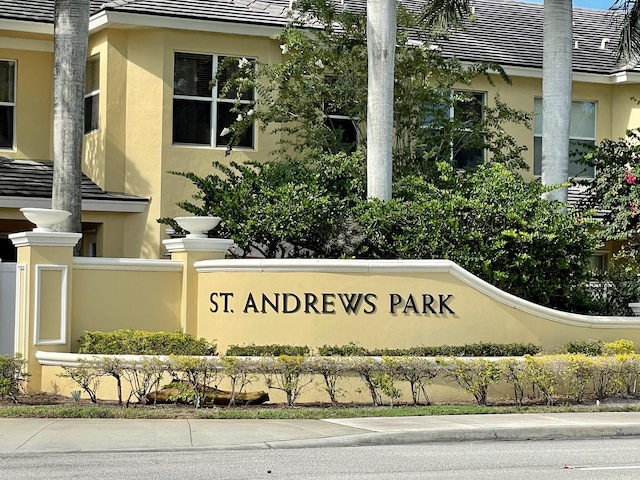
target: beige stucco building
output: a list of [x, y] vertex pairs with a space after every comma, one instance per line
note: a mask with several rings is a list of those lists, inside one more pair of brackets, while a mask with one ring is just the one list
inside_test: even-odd
[[[212, 161], [266, 160], [279, 139], [274, 133], [255, 130], [244, 147], [236, 148], [225, 157], [226, 146], [219, 137], [220, 125], [229, 111], [214, 89], [203, 93], [221, 56], [248, 57], [266, 63], [280, 62], [282, 53], [274, 36], [288, 23], [289, 1], [228, 0], [223, 2], [140, 0], [108, 2], [92, 0], [88, 51], [84, 153], [83, 251], [86, 256], [159, 258], [167, 254], [161, 240], [168, 238], [166, 227], [156, 220], [181, 214], [175, 202], [191, 198], [194, 189], [186, 179], [168, 173], [173, 170], [209, 174]], [[0, 186], [0, 258], [13, 261], [16, 252], [7, 235], [30, 228], [18, 208], [50, 206], [53, 100], [53, 0], [38, 2], [7, 0], [0, 12], [0, 158]], [[472, 88], [489, 105], [497, 92], [509, 106], [534, 114], [541, 96], [541, 61], [542, 5], [495, 0], [475, 0], [473, 22], [439, 46], [446, 55], [455, 55], [466, 61], [486, 60], [502, 64], [513, 83], [478, 81]], [[595, 142], [624, 135], [625, 129], [640, 126], [640, 107], [630, 97], [639, 96], [640, 70], [615, 65], [616, 31], [605, 12], [576, 9], [573, 94], [575, 122], [572, 139]], [[532, 169], [522, 174], [529, 177], [539, 174], [535, 159], [539, 146], [539, 115], [532, 131], [519, 125], [510, 132], [527, 149], [526, 158]]]

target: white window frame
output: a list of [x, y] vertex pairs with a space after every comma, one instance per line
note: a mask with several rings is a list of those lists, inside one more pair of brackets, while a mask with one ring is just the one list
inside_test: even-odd
[[[201, 96], [183, 95], [177, 95], [175, 92], [175, 61], [176, 55], [183, 54], [188, 54], [206, 56], [212, 57], [212, 64], [211, 81], [215, 78], [219, 63], [221, 58], [236, 58], [239, 60], [244, 58], [255, 63], [257, 59], [239, 55], [217, 54], [187, 51], [181, 50], [175, 50], [173, 57], [174, 61], [173, 72], [172, 100], [183, 100], [205, 102], [210, 103], [210, 141], [208, 145], [204, 143], [198, 143], [176, 142], [173, 138], [174, 133], [172, 131], [172, 145], [182, 147], [199, 147], [221, 149], [225, 149], [229, 146], [226, 144], [217, 144], [217, 138], [219, 133], [229, 125], [217, 125], [218, 117], [218, 103], [234, 104], [237, 100], [230, 98], [219, 97], [219, 82], [215, 82], [211, 90], [211, 95], [206, 97]], [[234, 145], [233, 149], [253, 151], [257, 149], [255, 121], [252, 130], [251, 146]], [[247, 100], [239, 100], [241, 104], [249, 105], [255, 101], [256, 95], [255, 88], [252, 94], [253, 99]], [[172, 109], [172, 123], [175, 114]]]
[[[99, 130], [100, 124], [99, 118], [100, 118], [99, 111], [100, 113], [99, 104], [100, 82], [100, 58], [99, 53], [87, 59], [86, 68], [88, 73], [89, 65], [93, 63], [97, 65], [97, 89], [89, 90], [89, 86], [87, 83], [87, 78], [85, 78], [85, 93], [84, 97], [85, 105], [87, 99], [97, 97], [98, 103], [98, 108], [94, 113], [92, 109], [92, 114], [97, 115], [96, 127], [88, 130], [83, 126], [84, 134], [88, 134]], [[87, 114], [86, 108], [84, 113], [85, 118]]]
[[16, 128], [17, 108], [16, 104], [17, 90], [17, 61], [14, 59], [10, 59], [0, 58], [0, 62], [5, 62], [13, 64], [13, 97], [12, 101], [0, 101], [0, 106], [11, 107], [13, 112], [12, 117], [12, 142], [11, 146], [0, 146], [0, 150], [11, 151], [16, 151], [16, 139], [17, 135]]
[[[594, 100], [572, 100], [571, 104], [588, 103], [593, 105], [594, 112], [593, 117], [593, 137], [588, 137], [570, 136], [568, 141], [583, 142], [593, 142], [594, 146], [596, 144], [597, 130], [598, 102]], [[540, 102], [540, 116], [541, 120], [538, 123], [542, 129], [542, 97], [534, 97], [534, 145], [532, 150], [533, 156], [533, 162], [532, 169], [535, 176], [540, 176], [541, 172], [536, 174], [536, 167], [535, 160], [536, 156], [535, 141], [536, 138], [543, 140], [542, 132], [536, 132], [535, 111], [536, 111], [535, 106], [537, 102]], [[592, 176], [584, 176], [576, 177], [574, 178], [587, 179], [594, 179], [596, 175], [595, 167]], [[570, 157], [569, 162], [573, 161]]]

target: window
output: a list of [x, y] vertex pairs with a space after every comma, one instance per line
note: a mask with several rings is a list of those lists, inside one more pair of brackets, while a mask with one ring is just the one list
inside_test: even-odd
[[358, 118], [348, 114], [357, 110], [357, 106], [349, 96], [351, 79], [344, 76], [332, 75], [328, 75], [326, 81], [330, 86], [331, 98], [326, 98], [323, 103], [324, 125], [333, 132], [339, 133], [333, 137], [337, 143], [336, 147], [340, 150], [352, 152], [356, 151], [358, 145], [359, 137], [357, 126]]
[[99, 126], [99, 77], [100, 73], [99, 64], [99, 56], [94, 56], [87, 61], [85, 75], [84, 117], [84, 133], [88, 133], [97, 130]]
[[[482, 121], [483, 117], [484, 93], [478, 92], [464, 94], [466, 98], [454, 99], [450, 113], [450, 118], [454, 118], [461, 123], [461, 127], [454, 132], [452, 143], [452, 154], [454, 163], [457, 168], [472, 167], [482, 164], [484, 161], [484, 148], [480, 147], [468, 146], [478, 142], [474, 140], [474, 130]], [[457, 95], [464, 92], [456, 92]]]
[[[175, 52], [174, 69], [173, 122], [173, 144], [204, 145], [218, 147], [227, 147], [230, 138], [222, 132], [234, 123], [238, 114], [233, 111], [236, 94], [233, 90], [223, 95], [219, 90], [218, 85], [224, 85], [226, 79], [230, 78], [235, 62], [224, 62], [225, 68], [217, 85], [211, 86], [219, 66], [224, 61], [225, 57], [215, 55], [184, 53]], [[254, 126], [252, 123], [236, 146], [250, 148], [254, 148]], [[248, 106], [252, 104], [255, 97], [255, 91], [243, 93], [240, 103]], [[247, 59], [237, 59], [241, 62]]]
[[[450, 135], [449, 150], [450, 159], [457, 168], [473, 167], [482, 164], [485, 158], [484, 146], [477, 146], [482, 144], [484, 140], [479, 134], [478, 128], [483, 120], [483, 110], [485, 102], [485, 94], [481, 92], [470, 92], [456, 91], [451, 94], [453, 97], [451, 102], [437, 107], [428, 113], [424, 125], [433, 129], [437, 121], [447, 120], [453, 124]], [[434, 129], [434, 134], [441, 130]]]
[[[594, 178], [595, 175], [594, 167], [580, 164], [575, 159], [581, 152], [585, 152], [595, 144], [596, 103], [591, 101], [573, 101], [571, 107], [569, 151], [569, 177]], [[542, 98], [535, 98], [534, 103], [534, 175], [541, 175], [542, 171]]]
[[13, 149], [15, 142], [14, 132], [15, 128], [15, 88], [16, 62], [11, 60], [0, 60], [0, 149]]

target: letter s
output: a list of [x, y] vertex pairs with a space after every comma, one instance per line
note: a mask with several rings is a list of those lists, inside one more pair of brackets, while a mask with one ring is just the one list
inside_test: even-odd
[[218, 311], [219, 307], [215, 299], [213, 298], [218, 296], [218, 293], [212, 292], [210, 295], [210, 302], [212, 305], [212, 307], [210, 307], [210, 311], [211, 313], [215, 313]]

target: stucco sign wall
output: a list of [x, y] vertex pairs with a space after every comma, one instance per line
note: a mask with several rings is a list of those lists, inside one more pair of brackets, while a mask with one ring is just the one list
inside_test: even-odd
[[224, 352], [228, 345], [267, 344], [306, 345], [313, 348], [324, 345], [344, 345], [352, 341], [368, 348], [403, 348], [428, 345], [457, 345], [482, 341], [499, 343], [528, 342], [552, 349], [571, 340], [599, 338], [610, 340], [623, 337], [640, 342], [640, 321], [635, 317], [594, 317], [568, 314], [530, 303], [501, 291], [472, 275], [451, 262], [442, 260], [396, 261], [336, 260], [228, 260], [197, 261], [198, 281], [197, 335], [217, 340], [220, 351]]

